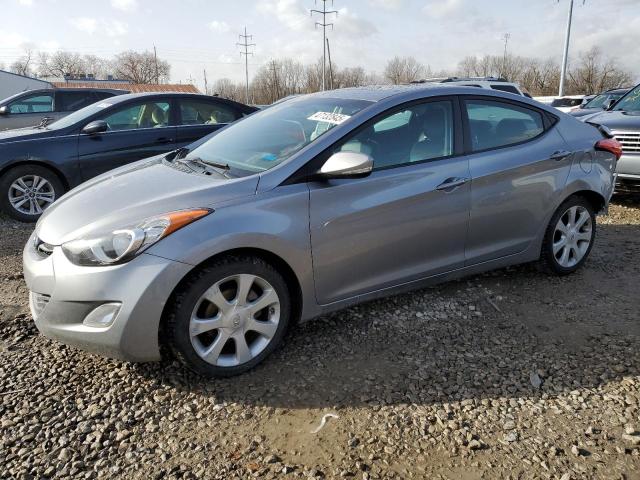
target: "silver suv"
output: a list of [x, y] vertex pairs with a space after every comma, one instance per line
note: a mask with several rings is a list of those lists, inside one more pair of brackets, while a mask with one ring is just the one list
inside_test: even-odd
[[637, 85], [616, 102], [611, 109], [591, 115], [580, 117], [580, 120], [590, 123], [607, 127], [621, 144], [622, 148], [622, 155], [617, 166], [617, 190], [635, 192], [640, 191], [640, 85]]
[[257, 365], [281, 343], [287, 329], [300, 319], [304, 320], [360, 302], [433, 283], [522, 262], [540, 261], [550, 273], [569, 274], [585, 263], [596, 237], [595, 214], [606, 208], [613, 189], [613, 176], [620, 144], [597, 129], [526, 98], [488, 90], [447, 85], [422, 85], [337, 90], [299, 97], [256, 113], [224, 128], [194, 148], [148, 159], [108, 172], [73, 189], [45, 211], [24, 251], [24, 276], [30, 291], [31, 310], [38, 329], [47, 336], [99, 353], [139, 361], [158, 360], [163, 342], [183, 364], [206, 376], [230, 376]]
[[454, 84], [460, 86], [467, 86], [479, 88], [489, 89], [511, 93], [517, 95], [531, 97], [523, 91], [517, 83], [510, 82], [504, 78], [496, 77], [445, 77], [443, 78], [433, 78], [425, 79], [413, 82], [411, 83], [441, 83]]

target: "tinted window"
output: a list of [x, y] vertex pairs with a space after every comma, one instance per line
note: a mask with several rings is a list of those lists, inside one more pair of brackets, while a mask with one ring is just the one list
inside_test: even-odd
[[108, 92], [95, 92], [93, 93], [94, 99], [94, 101], [97, 101], [112, 97], [115, 94]]
[[365, 153], [371, 156], [374, 162], [374, 169], [410, 164], [416, 162], [449, 156], [453, 154], [454, 139], [453, 120], [453, 108], [450, 101], [439, 101], [420, 104], [392, 114], [375, 122], [361, 130], [337, 148], [341, 151], [353, 151]]
[[468, 116], [472, 150], [477, 151], [505, 146], [522, 142], [540, 135], [544, 130], [544, 125], [542, 115], [534, 110], [505, 103], [486, 100], [467, 100], [465, 102]]
[[555, 99], [551, 102], [551, 106], [556, 107], [571, 107], [580, 105], [582, 103], [582, 99], [568, 98], [558, 98], [560, 99]]
[[75, 111], [80, 109], [95, 102], [92, 92], [57, 92], [56, 97], [56, 107], [57, 111]]
[[236, 111], [230, 107], [221, 103], [196, 100], [180, 100], [181, 125], [216, 124], [231, 123], [240, 117]]
[[53, 112], [53, 94], [35, 94], [23, 97], [13, 102], [8, 105], [10, 113], [14, 114], [21, 113], [34, 113]]
[[130, 105], [101, 118], [106, 121], [110, 131], [127, 130], [143, 128], [155, 128], [167, 126], [169, 121], [170, 104], [167, 102], [147, 102], [140, 104]]
[[491, 88], [495, 90], [507, 92], [512, 93], [520, 96], [520, 92], [513, 86], [509, 85], [501, 85], [495, 84], [497, 85], [491, 85]]

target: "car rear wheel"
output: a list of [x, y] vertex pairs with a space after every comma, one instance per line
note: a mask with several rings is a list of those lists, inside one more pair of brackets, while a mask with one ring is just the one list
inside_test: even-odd
[[22, 165], [9, 170], [0, 180], [0, 193], [1, 197], [0, 204], [2, 210], [14, 219], [26, 222], [35, 222], [43, 212], [47, 208], [64, 193], [64, 187], [56, 174], [47, 168], [35, 165]]
[[291, 305], [290, 296], [284, 279], [273, 267], [261, 259], [253, 257], [229, 257], [201, 270], [178, 291], [167, 318], [167, 340], [176, 358], [195, 372], [208, 377], [227, 377], [245, 372], [261, 362], [282, 343], [291, 315]]
[[561, 205], [553, 216], [546, 231], [541, 254], [541, 260], [546, 270], [559, 275], [564, 275], [574, 272], [586, 261], [594, 243], [596, 230], [596, 222], [593, 207], [587, 199], [579, 196], [570, 198]]

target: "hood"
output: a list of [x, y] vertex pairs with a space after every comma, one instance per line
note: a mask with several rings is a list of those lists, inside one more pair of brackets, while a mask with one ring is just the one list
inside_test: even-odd
[[28, 127], [26, 128], [4, 130], [0, 131], [0, 144], [15, 141], [29, 140], [37, 138], [43, 138], [55, 135], [54, 131], [43, 128]]
[[190, 173], [165, 162], [160, 158], [154, 157], [109, 172], [80, 185], [63, 196], [44, 212], [36, 227], [36, 233], [43, 241], [52, 245], [58, 245], [83, 236], [105, 233], [117, 229], [135, 225], [149, 217], [183, 209], [209, 207], [219, 203], [255, 194], [258, 182], [258, 176], [230, 179], [219, 176]]
[[596, 114], [580, 118], [580, 120], [603, 125], [612, 130], [636, 130], [640, 131], [640, 112], [608, 111], [604, 111]]
[[569, 114], [570, 115], [574, 117], [582, 117], [593, 114], [598, 113], [604, 111], [600, 108], [585, 108], [583, 109], [578, 109], [570, 111]]

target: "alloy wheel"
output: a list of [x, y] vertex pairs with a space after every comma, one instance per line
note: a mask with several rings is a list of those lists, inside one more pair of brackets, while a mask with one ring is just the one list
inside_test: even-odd
[[10, 186], [8, 192], [9, 202], [14, 209], [23, 214], [32, 215], [40, 215], [55, 199], [55, 191], [51, 183], [46, 178], [36, 175], [25, 175], [16, 179]]
[[591, 215], [587, 209], [580, 205], [574, 205], [565, 211], [559, 218], [554, 231], [552, 248], [554, 258], [561, 267], [570, 268], [579, 263], [588, 251], [593, 238], [593, 227]]
[[191, 315], [189, 326], [189, 333], [192, 346], [200, 358], [213, 365], [224, 367], [241, 365], [250, 361], [262, 352], [276, 334], [280, 317], [280, 301], [275, 289], [264, 279], [254, 274], [239, 274], [224, 278], [207, 289], [197, 301]]

